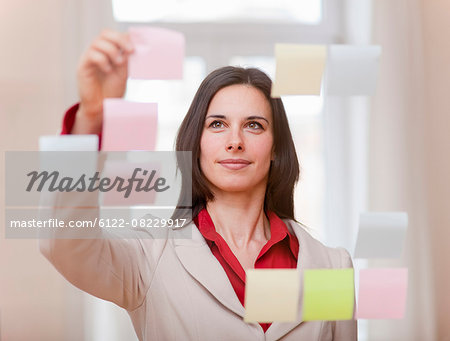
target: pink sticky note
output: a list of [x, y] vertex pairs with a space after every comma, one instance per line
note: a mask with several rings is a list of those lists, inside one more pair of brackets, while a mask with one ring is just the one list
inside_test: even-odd
[[131, 102], [120, 99], [105, 99], [103, 107], [103, 121], [102, 150], [107, 151], [151, 150], [155, 149], [156, 140], [157, 118], [157, 103], [145, 103]]
[[403, 318], [405, 310], [407, 292], [408, 276], [408, 269], [404, 268], [391, 268], [389, 269], [364, 269], [360, 271], [360, 275], [358, 303], [356, 318], [360, 319], [399, 319]]
[[129, 77], [135, 79], [182, 79], [183, 71], [183, 63], [185, 52], [185, 39], [182, 33], [167, 29], [154, 27], [130, 27], [129, 32], [130, 38], [136, 51], [129, 57], [128, 71]]
[[[146, 187], [150, 188], [159, 177], [160, 175], [160, 164], [149, 162], [139, 162], [141, 163], [122, 161], [113, 161], [107, 160], [104, 165], [103, 177], [107, 177], [113, 179], [120, 177], [124, 179], [124, 187], [127, 186], [127, 181], [133, 174], [136, 169], [136, 176], [143, 181], [138, 185], [142, 188]], [[143, 190], [137, 191], [137, 186], [136, 183], [127, 197], [125, 196], [126, 190], [119, 192], [117, 186], [112, 190], [105, 192], [104, 191], [102, 204], [105, 206], [125, 206], [148, 205], [154, 204], [156, 196], [156, 191], [152, 190], [148, 191]], [[151, 174], [154, 170], [154, 175]]]

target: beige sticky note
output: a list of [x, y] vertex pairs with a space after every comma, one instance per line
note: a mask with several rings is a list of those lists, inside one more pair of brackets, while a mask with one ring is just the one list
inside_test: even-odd
[[300, 279], [300, 275], [298, 269], [248, 269], [246, 273], [245, 308], [244, 322], [259, 322], [263, 323], [278, 322], [292, 322], [297, 320], [298, 316], [299, 299]]
[[320, 95], [321, 86], [326, 60], [326, 46], [322, 45], [277, 44], [275, 46], [276, 68], [275, 80], [272, 87], [271, 97], [279, 97], [283, 95]]

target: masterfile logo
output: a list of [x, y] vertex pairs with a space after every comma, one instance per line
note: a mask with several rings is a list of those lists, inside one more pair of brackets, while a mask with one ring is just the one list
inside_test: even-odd
[[[124, 152], [56, 152], [5, 152], [5, 162], [6, 206], [17, 207], [43, 206], [43, 195], [50, 193], [69, 193], [73, 195], [87, 193], [96, 193], [99, 197], [101, 205], [130, 207], [138, 205], [155, 206], [177, 206], [183, 180], [185, 183], [185, 188], [190, 188], [189, 183], [191, 179], [191, 152], [148, 152], [144, 151]], [[191, 207], [191, 195], [185, 195], [180, 206]], [[180, 168], [180, 160], [184, 161]], [[76, 202], [77, 207], [81, 202]]]
[[[108, 192], [115, 189], [119, 192], [124, 192], [124, 197], [128, 198], [133, 190], [137, 192], [149, 192], [153, 190], [157, 192], [163, 192], [170, 188], [170, 186], [165, 186], [167, 180], [163, 177], [157, 177], [155, 181], [156, 170], [148, 170], [140, 168], [135, 168], [130, 178], [127, 179], [119, 176], [114, 178], [104, 177], [100, 177], [100, 172], [96, 172], [92, 175], [83, 174], [77, 179], [70, 177], [61, 177], [59, 171], [54, 171], [50, 173], [46, 171], [39, 172], [34, 170], [26, 175], [31, 178], [25, 191], [29, 192], [34, 190], [41, 192], [45, 187], [50, 192], [85, 192], [83, 191], [93, 192], [97, 191], [104, 192]], [[142, 172], [142, 178], [137, 174]]]
[[169, 229], [180, 229], [191, 221], [192, 182], [191, 172], [192, 152], [150, 152], [144, 151], [122, 152], [52, 152], [5, 152], [5, 182], [6, 186], [5, 225], [5, 238], [12, 238], [144, 238], [164, 238]]

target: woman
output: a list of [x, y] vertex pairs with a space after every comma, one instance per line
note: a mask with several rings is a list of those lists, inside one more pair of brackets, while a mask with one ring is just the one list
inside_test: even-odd
[[[192, 198], [193, 222], [179, 230], [169, 230], [165, 238], [101, 239], [87, 241], [55, 239], [40, 243], [42, 252], [67, 279], [80, 288], [98, 297], [114, 302], [128, 311], [140, 340], [356, 340], [356, 321], [323, 321], [263, 324], [248, 324], [243, 321], [244, 309], [245, 270], [253, 268], [331, 268], [352, 267], [350, 257], [345, 250], [327, 248], [310, 236], [294, 219], [293, 192], [299, 173], [298, 163], [287, 120], [281, 100], [270, 98], [270, 79], [260, 70], [225, 67], [212, 72], [202, 83], [180, 128], [176, 146], [176, 150], [192, 150]], [[63, 133], [84, 134], [100, 134], [102, 123], [102, 102], [105, 97], [123, 97], [127, 75], [127, 57], [134, 51], [127, 36], [116, 32], [105, 31], [93, 43], [82, 57], [78, 71], [80, 105], [70, 109], [65, 118]], [[183, 229], [192, 229], [192, 239], [179, 238]]]

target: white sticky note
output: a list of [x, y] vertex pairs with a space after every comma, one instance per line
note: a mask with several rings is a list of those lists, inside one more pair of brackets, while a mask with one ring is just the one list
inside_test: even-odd
[[79, 177], [83, 172], [89, 174], [95, 170], [97, 166], [97, 156], [99, 140], [97, 135], [52, 135], [50, 136], [41, 136], [39, 139], [40, 163], [40, 169], [50, 171], [59, 171], [62, 177], [64, 176]]
[[372, 212], [368, 213], [362, 213], [360, 217], [358, 235], [354, 255], [355, 258], [397, 258], [401, 257], [405, 239], [408, 222], [408, 216], [406, 212]]
[[327, 95], [339, 95], [343, 96], [362, 95], [373, 95], [375, 91], [381, 53], [381, 46], [376, 46], [330, 45], [328, 51], [328, 55], [325, 87]]
[[292, 322], [298, 319], [300, 281], [300, 272], [296, 269], [247, 269], [246, 274], [245, 303], [245, 311], [244, 322], [258, 322], [262, 323], [279, 322]]
[[39, 139], [39, 150], [42, 151], [97, 151], [98, 149], [99, 140], [97, 135], [52, 135], [50, 136], [41, 136]]
[[[46, 171], [51, 174], [52, 172], [57, 171], [61, 180], [65, 177], [74, 179], [78, 179], [84, 174], [88, 177], [93, 176], [97, 169], [98, 153], [99, 140], [97, 135], [54, 135], [50, 136], [41, 136], [39, 139], [39, 165], [40, 171]], [[54, 206], [54, 196], [45, 190], [41, 192], [40, 206]], [[77, 197], [84, 195], [73, 190], [73, 192], [64, 194], [65, 201], [65, 205], [69, 207], [78, 202]]]
[[322, 45], [277, 44], [275, 46], [276, 68], [275, 80], [272, 87], [271, 96], [276, 98], [285, 95], [320, 95], [320, 92], [326, 59], [326, 46]]

